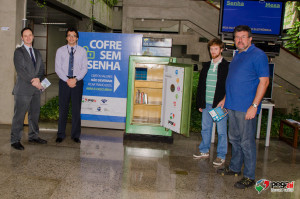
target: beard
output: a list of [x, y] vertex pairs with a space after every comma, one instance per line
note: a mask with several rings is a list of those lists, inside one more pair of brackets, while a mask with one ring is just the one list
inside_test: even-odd
[[212, 55], [214, 54], [211, 55], [212, 59], [214, 59], [220, 56], [222, 54], [220, 53], [218, 54], [216, 54]]
[[[248, 48], [249, 46], [249, 45], [242, 42], [238, 42], [237, 49], [240, 51], [242, 51]], [[243, 45], [240, 45], [241, 44]]]

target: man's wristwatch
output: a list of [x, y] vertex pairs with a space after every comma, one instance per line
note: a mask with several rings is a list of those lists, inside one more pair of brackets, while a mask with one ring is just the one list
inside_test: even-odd
[[256, 108], [258, 107], [258, 105], [254, 103], [250, 106], [254, 106], [252, 107]]

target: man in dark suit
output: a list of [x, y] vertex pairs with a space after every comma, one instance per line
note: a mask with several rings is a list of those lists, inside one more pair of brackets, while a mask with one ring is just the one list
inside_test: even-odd
[[40, 111], [40, 95], [42, 87], [41, 80], [44, 76], [44, 67], [41, 54], [37, 49], [32, 48], [32, 43], [34, 38], [32, 30], [29, 28], [24, 28], [21, 32], [21, 37], [24, 43], [24, 45], [16, 49], [14, 53], [14, 63], [17, 74], [16, 83], [12, 93], [13, 93], [14, 97], [14, 114], [12, 122], [11, 135], [11, 146], [18, 150], [24, 150], [24, 146], [20, 142], [22, 135], [23, 129], [23, 125], [26, 112], [28, 111], [28, 119], [29, 127], [28, 138], [29, 142], [41, 144], [45, 144], [48, 142], [38, 137], [39, 130], [38, 123]]

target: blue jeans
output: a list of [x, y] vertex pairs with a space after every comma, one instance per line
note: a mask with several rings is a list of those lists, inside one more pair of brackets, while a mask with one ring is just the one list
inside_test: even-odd
[[[212, 109], [212, 104], [207, 104], [206, 102], [206, 108], [202, 110], [202, 131], [201, 129], [202, 140], [199, 147], [200, 152], [204, 153], [208, 153], [210, 148], [211, 142], [212, 130], [213, 124], [213, 120], [208, 111]], [[227, 116], [220, 121], [216, 123], [217, 125], [218, 138], [217, 151], [217, 157], [218, 157], [224, 160], [227, 153], [227, 121], [228, 117]]]
[[229, 141], [232, 145], [232, 156], [229, 168], [233, 171], [237, 172], [241, 172], [242, 166], [244, 162], [244, 169], [243, 176], [255, 180], [256, 156], [256, 149], [255, 136], [257, 120], [257, 116], [253, 119], [249, 120], [245, 120], [246, 113], [232, 110], [228, 110], [229, 118]]

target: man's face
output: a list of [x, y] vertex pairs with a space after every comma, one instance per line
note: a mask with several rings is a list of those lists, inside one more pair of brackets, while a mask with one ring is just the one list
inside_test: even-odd
[[213, 45], [211, 46], [210, 47], [210, 52], [212, 59], [214, 59], [220, 56], [221, 56], [221, 54], [223, 50], [224, 49], [219, 48], [221, 47], [217, 45]]
[[32, 44], [34, 37], [31, 31], [29, 30], [25, 30], [22, 35], [22, 37], [21, 37], [25, 45], [29, 46], [30, 48], [32, 45]]
[[235, 35], [234, 41], [237, 48], [240, 52], [243, 51], [247, 50], [251, 45], [252, 37], [249, 37], [249, 33], [246, 31], [239, 31], [241, 32], [236, 32]]
[[67, 39], [66, 37], [67, 40], [69, 45], [71, 46], [75, 46], [77, 43], [78, 38], [77, 37], [76, 33], [73, 31], [69, 31], [67, 34]]

